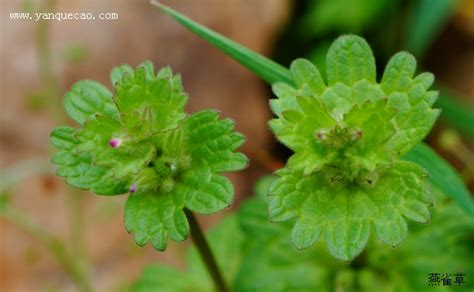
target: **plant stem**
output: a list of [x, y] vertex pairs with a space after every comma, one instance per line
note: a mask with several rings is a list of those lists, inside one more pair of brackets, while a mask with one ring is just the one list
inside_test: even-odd
[[0, 215], [16, 225], [31, 235], [35, 237], [44, 244], [49, 251], [53, 254], [63, 269], [69, 274], [71, 278], [77, 286], [79, 290], [85, 292], [92, 291], [92, 288], [88, 273], [84, 268], [79, 259], [70, 252], [60, 239], [47, 232], [39, 225], [34, 222], [34, 220], [13, 207], [6, 205], [0, 211]]
[[190, 225], [190, 230], [192, 238], [206, 266], [208, 271], [211, 276], [216, 287], [217, 291], [222, 292], [229, 291], [223, 277], [221, 272], [213, 255], [202, 231], [193, 213], [189, 209], [184, 209]]

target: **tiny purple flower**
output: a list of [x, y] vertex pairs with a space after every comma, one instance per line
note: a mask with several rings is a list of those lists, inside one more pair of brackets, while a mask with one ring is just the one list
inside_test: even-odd
[[135, 183], [131, 185], [129, 189], [130, 194], [131, 193], [135, 193], [137, 190], [137, 186]]
[[118, 138], [114, 138], [109, 141], [109, 145], [113, 148], [116, 148], [120, 146], [122, 142], [122, 140]]

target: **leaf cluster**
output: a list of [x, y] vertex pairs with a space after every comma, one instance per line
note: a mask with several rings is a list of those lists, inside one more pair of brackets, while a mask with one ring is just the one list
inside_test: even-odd
[[408, 230], [406, 218], [425, 224], [430, 219], [428, 208], [432, 203], [426, 170], [414, 163], [400, 160], [402, 156], [423, 140], [431, 129], [439, 114], [439, 110], [431, 108], [437, 96], [437, 92], [428, 90], [434, 79], [431, 73], [422, 73], [415, 77], [416, 61], [409, 53], [401, 52], [393, 56], [387, 65], [381, 81], [377, 83], [375, 60], [368, 44], [362, 38], [352, 35], [339, 37], [331, 46], [327, 55], [327, 83], [318, 70], [310, 61], [299, 59], [293, 62], [290, 68], [295, 86], [284, 83], [274, 83], [273, 90], [278, 99], [271, 100], [271, 107], [277, 118], [270, 122], [270, 127], [280, 141], [294, 152], [285, 167], [277, 172], [278, 178], [270, 189], [270, 218], [274, 223], [296, 218], [292, 233], [292, 239], [295, 246], [300, 249], [308, 248], [322, 235], [331, 254], [340, 259], [350, 261], [364, 249], [372, 229], [382, 241], [392, 246], [397, 246], [406, 238]]
[[189, 225], [183, 209], [187, 208], [198, 213], [211, 214], [229, 206], [233, 197], [233, 187], [229, 180], [219, 173], [243, 169], [247, 163], [245, 155], [234, 151], [244, 142], [244, 137], [233, 130], [234, 124], [231, 119], [219, 119], [218, 112], [206, 110], [190, 115], [184, 112], [187, 96], [183, 88], [180, 76], [173, 74], [170, 68], [164, 68], [155, 73], [152, 63], [146, 61], [135, 69], [125, 65], [114, 68], [111, 73], [111, 81], [114, 87], [114, 94], [97, 82], [87, 80], [76, 83], [64, 97], [64, 107], [69, 116], [79, 124], [80, 128], [58, 127], [51, 133], [51, 143], [58, 149], [51, 161], [58, 166], [57, 174], [66, 178], [67, 183], [78, 188], [92, 191], [101, 195], [114, 195], [130, 193], [125, 206], [125, 226], [129, 232], [134, 233], [137, 244], [143, 247], [149, 240], [157, 250], [165, 250], [168, 237], [175, 241], [185, 240], [189, 233]]

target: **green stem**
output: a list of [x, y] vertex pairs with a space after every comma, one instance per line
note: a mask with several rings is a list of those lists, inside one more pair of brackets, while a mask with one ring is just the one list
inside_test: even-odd
[[61, 240], [54, 236], [44, 230], [29, 217], [18, 210], [7, 205], [0, 210], [0, 215], [2, 216], [42, 242], [46, 247], [55, 257], [61, 266], [70, 276], [80, 291], [88, 292], [93, 290], [92, 289], [91, 283], [87, 272], [81, 264], [77, 257], [74, 256], [66, 247]]
[[211, 276], [216, 287], [217, 291], [222, 292], [229, 291], [223, 277], [221, 272], [213, 255], [202, 231], [192, 211], [185, 209], [185, 212], [188, 219], [190, 225], [191, 235], [194, 242], [206, 266], [208, 271]]

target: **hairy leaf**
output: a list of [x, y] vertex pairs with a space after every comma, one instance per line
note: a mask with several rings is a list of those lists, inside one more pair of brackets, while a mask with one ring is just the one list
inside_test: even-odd
[[75, 149], [79, 143], [73, 135], [78, 131], [69, 127], [57, 127], [51, 134], [51, 142], [59, 151], [54, 154], [51, 161], [58, 166], [56, 172], [57, 175], [65, 177], [67, 183], [80, 189], [91, 190], [99, 194], [106, 195], [111, 195], [120, 194], [126, 192], [128, 188], [127, 182], [119, 182], [115, 181], [114, 177], [109, 173], [107, 168], [101, 167], [93, 164], [91, 153], [78, 153]]
[[64, 99], [64, 104], [65, 110], [69, 115], [73, 119], [80, 124], [84, 124], [85, 121], [94, 116], [99, 114], [105, 116], [115, 119], [119, 119], [119, 113], [112, 99], [112, 93], [106, 88], [97, 82], [88, 80], [87, 80], [77, 82], [65, 96]]

